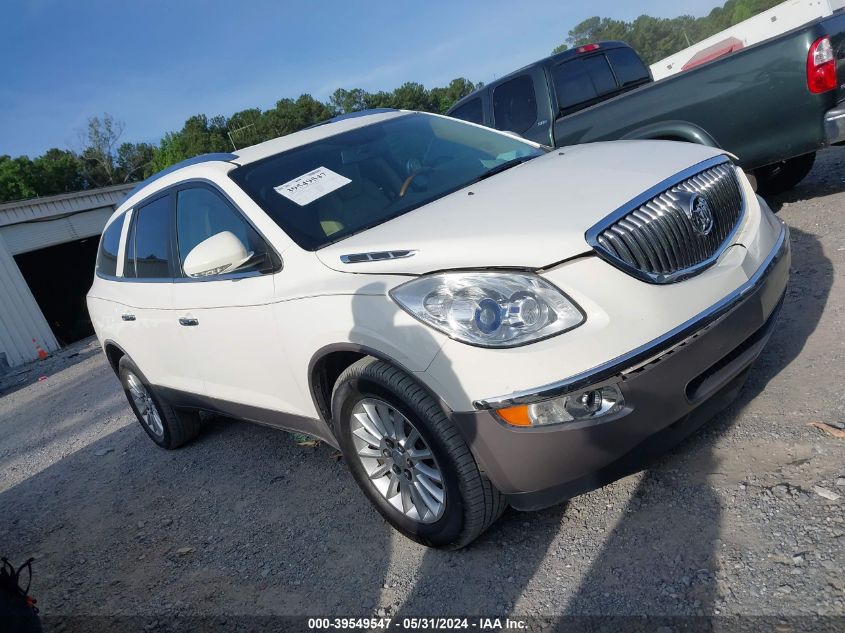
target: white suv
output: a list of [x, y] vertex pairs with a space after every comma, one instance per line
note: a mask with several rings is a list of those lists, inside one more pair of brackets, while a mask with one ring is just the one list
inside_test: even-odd
[[475, 538], [510, 505], [520, 509], [543, 508], [629, 472], [656, 450], [681, 438], [734, 398], [770, 333], [787, 283], [790, 250], [787, 232], [727, 155], [711, 147], [669, 142], [613, 142], [551, 150], [506, 133], [440, 116], [396, 110], [343, 117], [235, 153], [200, 156], [159, 174], [135, 190], [105, 226], [88, 306], [100, 341], [145, 431], [160, 446], [174, 449], [197, 435], [203, 410], [313, 435], [341, 449], [356, 481], [382, 515], [406, 536], [431, 546], [460, 547]]

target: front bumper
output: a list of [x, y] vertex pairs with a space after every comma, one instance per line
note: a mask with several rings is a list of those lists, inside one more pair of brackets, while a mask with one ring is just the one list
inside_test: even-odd
[[[784, 225], [774, 246], [756, 273], [743, 285], [715, 305], [653, 342], [588, 372], [537, 390], [476, 403], [479, 411], [453, 414], [479, 463], [493, 483], [517, 509], [539, 509], [600, 486], [640, 467], [643, 460], [685, 437], [736, 397], [753, 363], [771, 334], [788, 279], [790, 260], [788, 231]], [[621, 412], [596, 420], [533, 428], [512, 427], [499, 420], [489, 409], [539, 400], [617, 381], [627, 404]]]

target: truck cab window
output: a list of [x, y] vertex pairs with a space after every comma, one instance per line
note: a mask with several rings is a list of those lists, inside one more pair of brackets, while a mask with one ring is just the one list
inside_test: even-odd
[[483, 117], [482, 103], [480, 98], [474, 98], [454, 110], [449, 116], [477, 124], [484, 124]]
[[604, 54], [598, 54], [590, 57], [580, 58], [565, 62], [553, 68], [552, 73], [555, 91], [557, 95], [560, 111], [565, 114], [587, 106], [594, 100], [617, 89], [616, 81]]
[[650, 80], [649, 70], [632, 49], [626, 48], [609, 49], [606, 53], [607, 58], [611, 65], [618, 81], [619, 86], [623, 88], [646, 81]]
[[493, 88], [493, 110], [495, 127], [500, 130], [513, 132], [521, 134], [530, 129], [537, 121], [537, 106], [533, 79], [528, 75], [522, 75]]

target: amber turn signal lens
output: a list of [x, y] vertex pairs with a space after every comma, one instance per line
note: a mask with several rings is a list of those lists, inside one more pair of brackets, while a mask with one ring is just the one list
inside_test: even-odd
[[527, 405], [523, 405], [513, 407], [498, 409], [496, 412], [504, 421], [511, 425], [527, 427], [532, 425], [531, 419], [530, 419]]

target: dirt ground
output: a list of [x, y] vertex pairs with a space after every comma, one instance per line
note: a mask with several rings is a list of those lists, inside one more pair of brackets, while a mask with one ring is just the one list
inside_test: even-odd
[[808, 424], [819, 421], [845, 427], [845, 165], [845, 149], [823, 151], [812, 174], [791, 193], [769, 201], [792, 230], [793, 264], [791, 283], [778, 327], [738, 401], [678, 448], [639, 473], [537, 514], [510, 511], [469, 549], [450, 553], [427, 550], [394, 533], [367, 503], [331, 447], [302, 448], [284, 433], [230, 420], [213, 419], [199, 440], [173, 453], [156, 448], [135, 421], [115, 377], [93, 339], [74, 345], [48, 360], [21, 368], [0, 380], [0, 553], [17, 562], [35, 556], [32, 590], [51, 630], [67, 626], [49, 615], [143, 615], [144, 629], [168, 628], [179, 616], [206, 615], [226, 626], [245, 616], [306, 614], [326, 616], [535, 615], [744, 615], [845, 617], [845, 442]]

